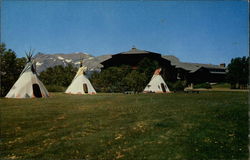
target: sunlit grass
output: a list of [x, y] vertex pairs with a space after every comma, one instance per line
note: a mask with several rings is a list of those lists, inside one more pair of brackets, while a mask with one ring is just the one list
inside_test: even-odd
[[78, 95], [68, 95], [61, 93], [53, 93], [50, 98], [45, 99], [0, 99], [1, 113], [1, 159], [105, 159], [109, 160], [114, 159], [191, 159], [247, 159], [248, 155], [248, 151], [247, 147], [248, 143], [248, 112], [247, 93], [235, 92], [204, 92], [206, 93], [194, 94], [175, 93], [171, 94], [140, 94], [134, 95], [116, 94]]
[[228, 83], [220, 83], [212, 85], [212, 88], [221, 88], [230, 89], [230, 84]]

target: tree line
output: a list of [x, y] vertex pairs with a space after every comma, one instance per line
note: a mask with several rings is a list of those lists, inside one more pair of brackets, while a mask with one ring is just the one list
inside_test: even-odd
[[152, 73], [154, 73], [155, 69], [159, 67], [159, 64], [155, 61], [150, 61], [147, 57], [140, 62], [139, 63], [136, 70], [133, 70], [130, 66], [124, 65], [117, 67], [110, 67], [100, 72], [96, 72], [91, 75], [90, 80], [97, 91], [102, 92], [122, 92], [129, 91], [138, 92], [142, 91], [150, 80], [152, 76]]
[[[126, 91], [141, 92], [149, 82], [155, 70], [159, 67], [158, 63], [147, 58], [145, 58], [138, 65], [136, 71], [129, 66], [124, 65], [117, 67], [110, 67], [100, 72], [94, 72], [89, 78], [92, 84], [97, 92], [124, 92]], [[18, 78], [26, 63], [26, 58], [18, 58], [15, 52], [10, 49], [6, 49], [5, 44], [1, 43], [0, 46], [0, 56], [1, 64], [0, 62], [1, 72], [0, 71], [1, 79], [1, 88], [0, 92], [1, 96], [5, 96], [10, 89]], [[50, 91], [63, 91], [71, 82], [75, 74], [76, 74], [77, 68], [76, 68], [70, 64], [66, 66], [56, 66], [48, 68], [44, 71], [40, 73], [39, 77], [42, 82], [47, 86], [54, 86], [52, 90], [48, 89]], [[249, 57], [236, 57], [238, 58], [233, 58], [227, 68], [228, 69], [227, 76], [227, 82], [231, 84], [231, 88], [247, 88], [249, 77]], [[187, 85], [185, 81], [178, 81], [174, 83], [166, 81], [170, 90], [182, 90]], [[55, 87], [64, 87], [60, 89], [60, 90]]]
[[247, 57], [243, 56], [245, 57], [240, 58], [242, 57], [233, 58], [227, 68], [228, 69], [227, 78], [227, 83], [228, 81], [231, 85], [231, 88], [236, 89], [246, 89], [248, 84], [249, 84], [249, 78], [250, 80], [249, 73], [249, 56]]
[[18, 58], [16, 57], [16, 53], [10, 49], [6, 49], [6, 48], [5, 44], [1, 43], [0, 44], [0, 66], [1, 70], [0, 72], [1, 80], [0, 95], [1, 97], [6, 95], [15, 82], [18, 78], [24, 67], [26, 63], [26, 59], [24, 58]]

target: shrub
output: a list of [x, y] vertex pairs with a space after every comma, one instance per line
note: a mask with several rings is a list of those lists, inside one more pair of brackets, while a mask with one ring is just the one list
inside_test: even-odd
[[128, 66], [123, 66], [119, 67], [110, 67], [100, 72], [95, 72], [91, 75], [90, 80], [97, 91], [106, 92], [123, 92], [125, 89], [126, 83], [124, 80], [127, 74], [131, 72], [131, 68]]
[[195, 83], [194, 88], [200, 88], [211, 89], [212, 88], [210, 84], [208, 83], [202, 83], [200, 84], [196, 84]]
[[66, 88], [62, 86], [52, 85], [46, 85], [46, 89], [50, 92], [63, 92], [67, 89]]
[[170, 91], [183, 91], [186, 86], [186, 81], [181, 81], [179, 80], [175, 82], [167, 82], [167, 86], [169, 87]]
[[142, 73], [136, 72], [138, 71], [133, 70], [131, 73], [127, 74], [126, 78], [125, 76], [125, 81], [127, 85], [127, 89], [134, 92], [142, 92], [148, 82], [146, 80], [146, 75]]
[[90, 80], [96, 90], [96, 91], [107, 92], [122, 92], [129, 91], [138, 92], [142, 92], [145, 87], [150, 80], [154, 72], [158, 67], [158, 66], [157, 62], [151, 62], [149, 59], [145, 58], [139, 64], [137, 69], [135, 70], [132, 69], [131, 66], [124, 65], [117, 67], [110, 67], [101, 71], [102, 72], [95, 72], [91, 75]]
[[57, 65], [57, 66], [47, 68], [46, 70], [40, 73], [39, 77], [42, 82], [46, 85], [62, 86], [67, 87], [72, 81], [72, 80], [74, 77], [77, 70], [77, 68], [74, 68], [74, 66], [70, 64], [66, 65], [68, 66]]
[[174, 90], [177, 91], [183, 91], [186, 86], [186, 81], [182, 81], [178, 80], [178, 81], [174, 83]]

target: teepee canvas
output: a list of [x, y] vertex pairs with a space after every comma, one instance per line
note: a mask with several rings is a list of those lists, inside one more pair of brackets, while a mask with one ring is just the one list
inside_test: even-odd
[[26, 54], [28, 62], [20, 75], [18, 79], [12, 87], [6, 96], [6, 98], [33, 98], [48, 97], [49, 95], [48, 91], [47, 90], [43, 84], [38, 78], [37, 73], [36, 75], [35, 65], [31, 58], [32, 58], [32, 55], [30, 51], [28, 54]]
[[169, 88], [168, 87], [164, 81], [160, 74], [161, 68], [160, 68], [156, 70], [153, 76], [147, 86], [145, 87], [144, 92], [145, 93], [152, 93], [150, 92], [157, 93], [166, 93], [170, 92]]
[[69, 86], [65, 92], [65, 93], [72, 94], [96, 94], [96, 92], [92, 85], [85, 75], [84, 74], [84, 73], [87, 69], [87, 67], [82, 66], [82, 62], [81, 65], [77, 73]]

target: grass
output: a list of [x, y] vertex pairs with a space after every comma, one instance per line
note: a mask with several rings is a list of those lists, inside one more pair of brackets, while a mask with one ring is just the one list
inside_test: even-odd
[[53, 93], [51, 97], [46, 99], [0, 99], [1, 117], [1, 152], [0, 159], [84, 159], [89, 160], [104, 159], [108, 160], [117, 159], [150, 159], [155, 160], [178, 159], [182, 160], [207, 159], [248, 159], [248, 93], [242, 92], [205, 92], [198, 94], [186, 94], [182, 93], [164, 94], [141, 94], [135, 95], [113, 94], [103, 94], [80, 96], [82, 95], [68, 95], [61, 93]]
[[230, 89], [231, 85], [228, 83], [218, 83], [213, 85], [212, 84], [212, 88], [223, 88]]
[[45, 86], [49, 93], [50, 92], [66, 92], [64, 91], [68, 88], [62, 86], [54, 85], [47, 85]]

